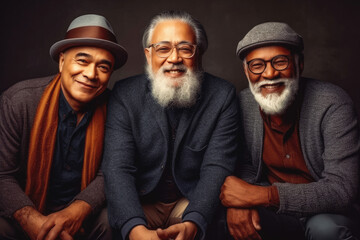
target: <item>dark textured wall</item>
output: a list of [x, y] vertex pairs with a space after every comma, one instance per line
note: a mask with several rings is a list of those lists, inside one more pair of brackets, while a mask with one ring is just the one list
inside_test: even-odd
[[110, 87], [119, 79], [143, 72], [144, 55], [141, 45], [141, 36], [150, 18], [155, 14], [161, 11], [171, 9], [180, 9], [188, 11], [202, 22], [207, 32], [209, 40], [209, 48], [204, 57], [203, 63], [205, 70], [226, 79], [234, 84], [238, 91], [247, 86], [247, 81], [242, 71], [240, 60], [235, 56], [236, 45], [246, 32], [256, 24], [266, 21], [281, 21], [286, 22], [294, 29], [303, 36], [305, 44], [305, 69], [303, 75], [335, 83], [345, 89], [355, 102], [358, 113], [360, 113], [360, 96], [359, 92], [360, 80], [358, 76], [360, 65], [358, 60], [360, 40], [360, 1], [356, 0], [331, 1], [315, 0], [274, 0], [227, 0], [220, 1], [210, 0], [159, 1], [121, 0], [102, 0], [20, 1], [13, 0], [2, 3], [0, 20], [1, 24], [1, 50], [0, 93], [15, 83], [24, 79], [48, 75], [57, 72], [57, 65], [49, 58], [48, 50], [53, 43], [62, 39], [71, 20], [80, 15], [88, 13], [95, 13], [103, 15], [111, 22], [119, 41], [127, 50], [129, 54], [128, 63], [121, 69], [116, 71], [111, 78]]

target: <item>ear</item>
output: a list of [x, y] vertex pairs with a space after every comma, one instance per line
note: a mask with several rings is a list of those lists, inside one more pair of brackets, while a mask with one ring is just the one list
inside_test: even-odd
[[148, 64], [151, 65], [151, 55], [150, 48], [145, 48], [144, 51], [146, 58]]
[[59, 55], [59, 72], [61, 73], [63, 68], [64, 62], [64, 54], [62, 51]]
[[243, 62], [243, 69], [244, 73], [249, 80], [249, 76], [248, 69], [246, 63]]

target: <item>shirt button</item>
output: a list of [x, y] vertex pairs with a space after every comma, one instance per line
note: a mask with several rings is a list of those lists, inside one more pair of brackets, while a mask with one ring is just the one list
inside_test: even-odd
[[288, 154], [287, 153], [285, 157], [288, 159], [290, 158], [290, 155]]

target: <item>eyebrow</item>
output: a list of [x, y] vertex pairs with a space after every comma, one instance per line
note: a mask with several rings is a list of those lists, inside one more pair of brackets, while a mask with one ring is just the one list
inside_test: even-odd
[[84, 57], [91, 58], [93, 57], [89, 54], [81, 52], [78, 53], [74, 56], [77, 57]]
[[[184, 44], [182, 43], [191, 44], [195, 44], [188, 41], [181, 41], [179, 42], [174, 43], [177, 45], [178, 44]], [[168, 41], [162, 41], [158, 42], [158, 44], [161, 43], [168, 43], [172, 44], [172, 42]]]
[[[82, 52], [80, 52], [76, 54], [75, 57], [84, 57], [88, 58], [93, 59], [92, 55]], [[100, 64], [105, 64], [109, 66], [111, 68], [112, 68], [112, 64], [111, 61], [104, 59], [101, 60], [97, 63]]]

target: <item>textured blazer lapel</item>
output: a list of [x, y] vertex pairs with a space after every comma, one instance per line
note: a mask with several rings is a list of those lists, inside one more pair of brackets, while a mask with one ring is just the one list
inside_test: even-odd
[[262, 156], [263, 152], [264, 134], [264, 125], [263, 120], [260, 113], [259, 107], [256, 107], [257, 111], [255, 113], [254, 129], [255, 141], [252, 141], [260, 144], [255, 144], [252, 146], [254, 153], [254, 159], [257, 159], [258, 163], [258, 167], [257, 171], [256, 180], [260, 180], [262, 172], [263, 163]]
[[151, 91], [147, 91], [146, 96], [146, 104], [145, 108], [148, 107], [150, 107], [149, 108], [153, 114], [153, 116], [156, 120], [163, 134], [167, 141], [168, 143], [169, 139], [169, 132], [168, 123], [165, 111], [165, 109], [158, 104], [151, 94]]

